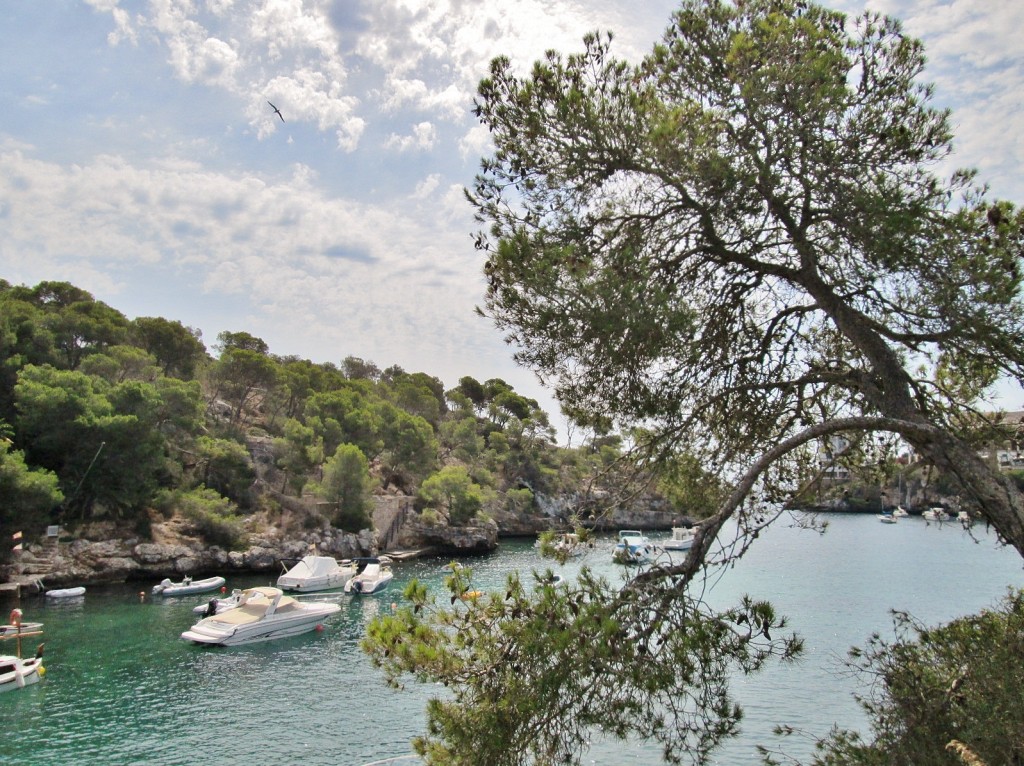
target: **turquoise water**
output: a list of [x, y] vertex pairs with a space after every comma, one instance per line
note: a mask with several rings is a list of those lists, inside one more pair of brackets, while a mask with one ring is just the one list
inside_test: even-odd
[[[38, 598], [22, 600], [26, 619], [45, 622], [47, 675], [37, 686], [0, 695], [0, 763], [27, 766], [65, 764], [302, 764], [306, 766], [354, 766], [409, 753], [409, 738], [422, 731], [424, 702], [438, 688], [410, 682], [402, 692], [389, 689], [357, 647], [367, 621], [397, 601], [404, 583], [414, 576], [440, 587], [446, 560], [428, 559], [398, 564], [390, 591], [365, 598], [334, 595], [344, 607], [321, 632], [252, 646], [228, 649], [193, 646], [177, 638], [193, 621], [192, 607], [205, 601], [204, 595], [161, 600], [146, 596], [152, 583], [90, 588], [83, 600], [51, 605]], [[856, 682], [842, 671], [848, 648], [863, 644], [873, 631], [888, 632], [891, 608], [905, 610], [932, 624], [993, 605], [1010, 586], [1024, 587], [1021, 559], [1014, 551], [996, 546], [994, 536], [975, 528], [973, 538], [953, 523], [940, 527], [915, 517], [884, 526], [871, 515], [832, 515], [826, 535], [779, 525], [762, 534], [743, 561], [717, 582], [709, 597], [725, 605], [744, 593], [770, 599], [806, 640], [806, 653], [800, 663], [736, 681], [736, 693], [746, 710], [742, 736], [719, 753], [719, 764], [759, 764], [755, 744], [775, 745], [772, 727], [780, 722], [804, 728], [813, 737], [825, 735], [834, 722], [859, 726], [863, 721], [851, 696]], [[509, 541], [489, 556], [471, 559], [476, 588], [502, 587], [507, 571], [546, 568], [529, 541]], [[583, 763], [655, 765], [661, 762], [656, 746], [597, 741]], [[609, 535], [584, 562], [613, 578], [623, 570], [610, 563], [613, 541]], [[786, 741], [787, 751], [805, 758], [813, 744], [809, 737]], [[228, 588], [269, 583], [272, 577], [229, 578]], [[581, 564], [574, 562], [558, 569], [570, 578]]]

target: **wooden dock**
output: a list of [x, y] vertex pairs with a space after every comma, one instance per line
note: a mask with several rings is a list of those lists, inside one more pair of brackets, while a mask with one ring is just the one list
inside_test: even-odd
[[390, 551], [380, 554], [386, 556], [395, 561], [405, 561], [425, 556], [433, 555], [435, 552], [435, 548], [426, 548], [406, 550]]

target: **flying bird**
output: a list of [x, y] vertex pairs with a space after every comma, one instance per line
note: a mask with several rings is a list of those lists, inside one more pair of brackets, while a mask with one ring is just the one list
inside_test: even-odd
[[268, 100], [267, 103], [271, 106], [274, 111], [280, 118], [282, 122], [285, 122], [282, 114], [280, 110], [272, 103]]

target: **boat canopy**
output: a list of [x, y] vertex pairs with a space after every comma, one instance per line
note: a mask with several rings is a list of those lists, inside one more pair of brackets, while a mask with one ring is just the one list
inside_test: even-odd
[[314, 556], [307, 556], [299, 562], [293, 570], [288, 574], [295, 575], [300, 574], [302, 566], [308, 569], [308, 577], [314, 577], [330, 574], [339, 568], [339, 564], [335, 559], [330, 557]]

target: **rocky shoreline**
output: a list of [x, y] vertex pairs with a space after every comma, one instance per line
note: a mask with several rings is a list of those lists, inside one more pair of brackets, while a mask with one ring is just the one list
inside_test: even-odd
[[[31, 592], [52, 588], [199, 576], [264, 573], [279, 574], [286, 563], [300, 558], [311, 550], [341, 559], [388, 553], [400, 558], [429, 554], [457, 557], [483, 554], [494, 550], [502, 537], [533, 537], [545, 529], [568, 527], [559, 507], [549, 505], [544, 514], [495, 513], [496, 518], [465, 526], [428, 523], [416, 512], [401, 511], [412, 507], [407, 498], [380, 497], [374, 517], [375, 527], [353, 535], [325, 525], [300, 532], [282, 516], [273, 523], [263, 516], [250, 519], [246, 549], [230, 551], [207, 543], [191, 532], [184, 521], [177, 518], [155, 522], [146, 538], [111, 523], [94, 523], [76, 530], [73, 537], [62, 536], [26, 541], [23, 550], [14, 553], [10, 562], [0, 568], [0, 582]], [[595, 529], [636, 528], [650, 531], [667, 529], [689, 521], [680, 515], [649, 509], [620, 509], [598, 519], [588, 520]]]

